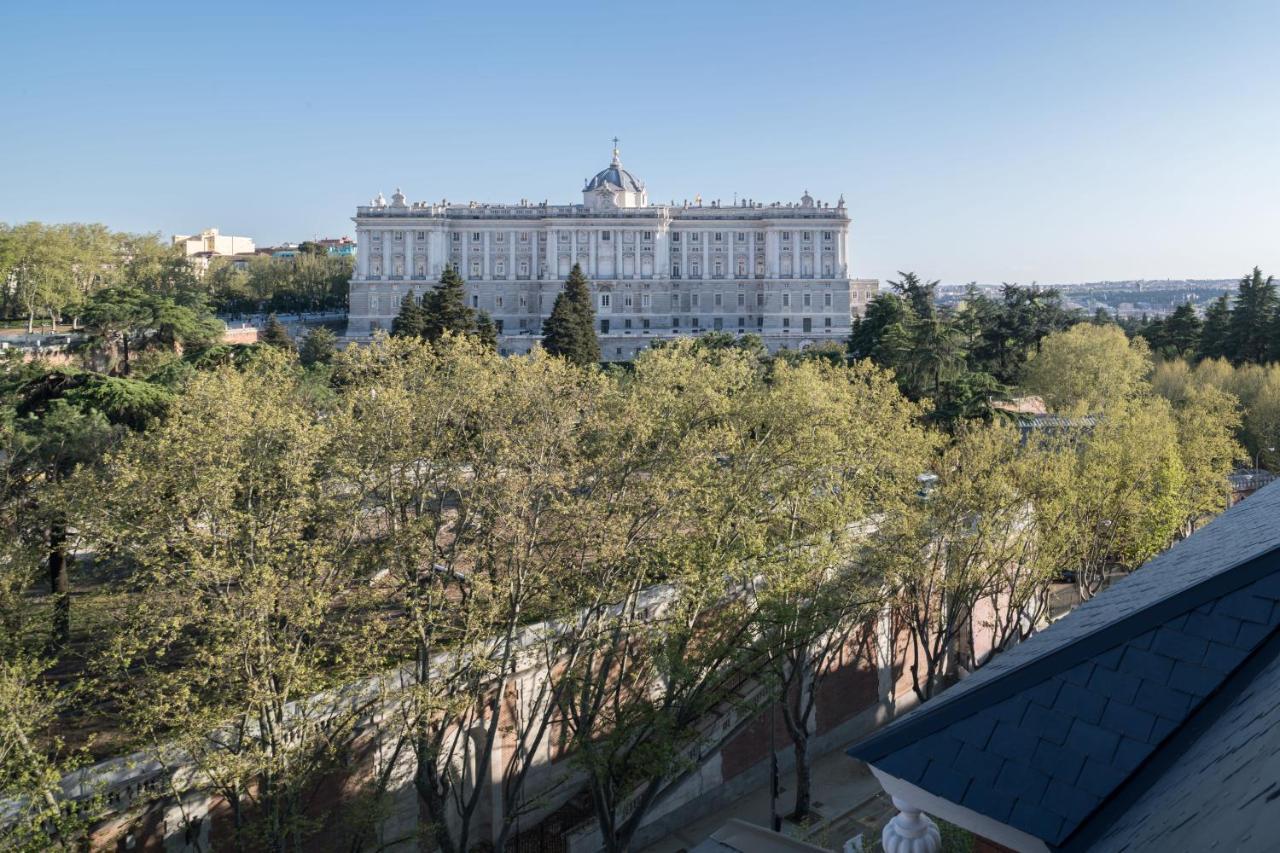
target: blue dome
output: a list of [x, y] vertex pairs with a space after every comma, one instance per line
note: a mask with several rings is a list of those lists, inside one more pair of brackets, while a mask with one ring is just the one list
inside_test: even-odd
[[617, 149], [615, 149], [612, 162], [608, 167], [598, 173], [588, 183], [584, 191], [590, 191], [606, 185], [630, 192], [642, 192], [643, 184], [630, 173], [621, 167]]

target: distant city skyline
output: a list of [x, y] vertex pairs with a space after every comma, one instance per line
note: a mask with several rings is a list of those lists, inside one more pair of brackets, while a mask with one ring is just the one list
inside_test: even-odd
[[0, 139], [0, 221], [100, 221], [115, 229], [189, 235], [213, 227], [269, 245], [354, 233], [351, 209], [399, 186], [411, 200], [572, 202], [586, 178], [607, 164], [615, 134], [626, 166], [646, 181], [651, 200], [797, 201], [805, 190], [832, 204], [843, 193], [850, 215], [850, 275], [888, 280], [904, 269], [949, 283], [1057, 283], [1131, 279], [1238, 278], [1254, 266], [1280, 272], [1280, 112], [1274, 108], [1280, 81], [1270, 37], [1280, 26], [1280, 5], [1268, 0], [1217, 3], [1161, 2], [1027, 4], [983, 3], [649, 3], [640, 9], [599, 3], [487, 4], [482, 12], [456, 5], [221, 4], [216, 14], [176, 15], [171, 5], [25, 4], [8, 11], [1, 63], [6, 120]]

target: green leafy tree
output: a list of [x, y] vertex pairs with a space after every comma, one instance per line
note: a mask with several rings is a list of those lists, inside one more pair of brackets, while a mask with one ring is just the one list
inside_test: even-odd
[[1102, 411], [1115, 403], [1130, 399], [1143, 390], [1151, 367], [1149, 350], [1144, 339], [1129, 340], [1120, 327], [1079, 324], [1065, 331], [1051, 334], [1044, 339], [1039, 353], [1029, 361], [1023, 386], [1027, 393], [1041, 396], [1053, 411], [1071, 414]]
[[548, 353], [566, 358], [572, 362], [583, 366], [598, 363], [601, 358], [599, 343], [595, 330], [595, 320], [588, 283], [579, 266], [575, 264], [562, 291], [557, 296], [550, 315], [544, 325], [542, 346]]

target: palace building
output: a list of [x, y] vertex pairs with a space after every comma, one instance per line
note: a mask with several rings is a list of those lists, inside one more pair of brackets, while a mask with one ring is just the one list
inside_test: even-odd
[[490, 314], [499, 332], [499, 346], [504, 354], [526, 353], [541, 340], [541, 327], [575, 262], [591, 282], [603, 358], [625, 362], [653, 341], [714, 331], [759, 335], [771, 351], [846, 340], [853, 316], [861, 314], [878, 287], [877, 281], [849, 278], [847, 247], [849, 217], [842, 196], [834, 205], [815, 200], [806, 191], [798, 202], [761, 202], [651, 204], [644, 183], [622, 167], [615, 141], [612, 162], [585, 184], [579, 204], [410, 202], [398, 189], [388, 203], [381, 195], [356, 212], [357, 266], [351, 283], [348, 336], [358, 340], [390, 328], [406, 291], [422, 298], [450, 263], [466, 278], [469, 304]]

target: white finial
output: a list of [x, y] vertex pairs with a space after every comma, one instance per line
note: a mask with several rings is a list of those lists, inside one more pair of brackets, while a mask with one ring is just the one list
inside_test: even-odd
[[613, 139], [612, 165], [616, 166], [620, 165], [618, 143], [619, 145], [619, 139], [615, 136]]

